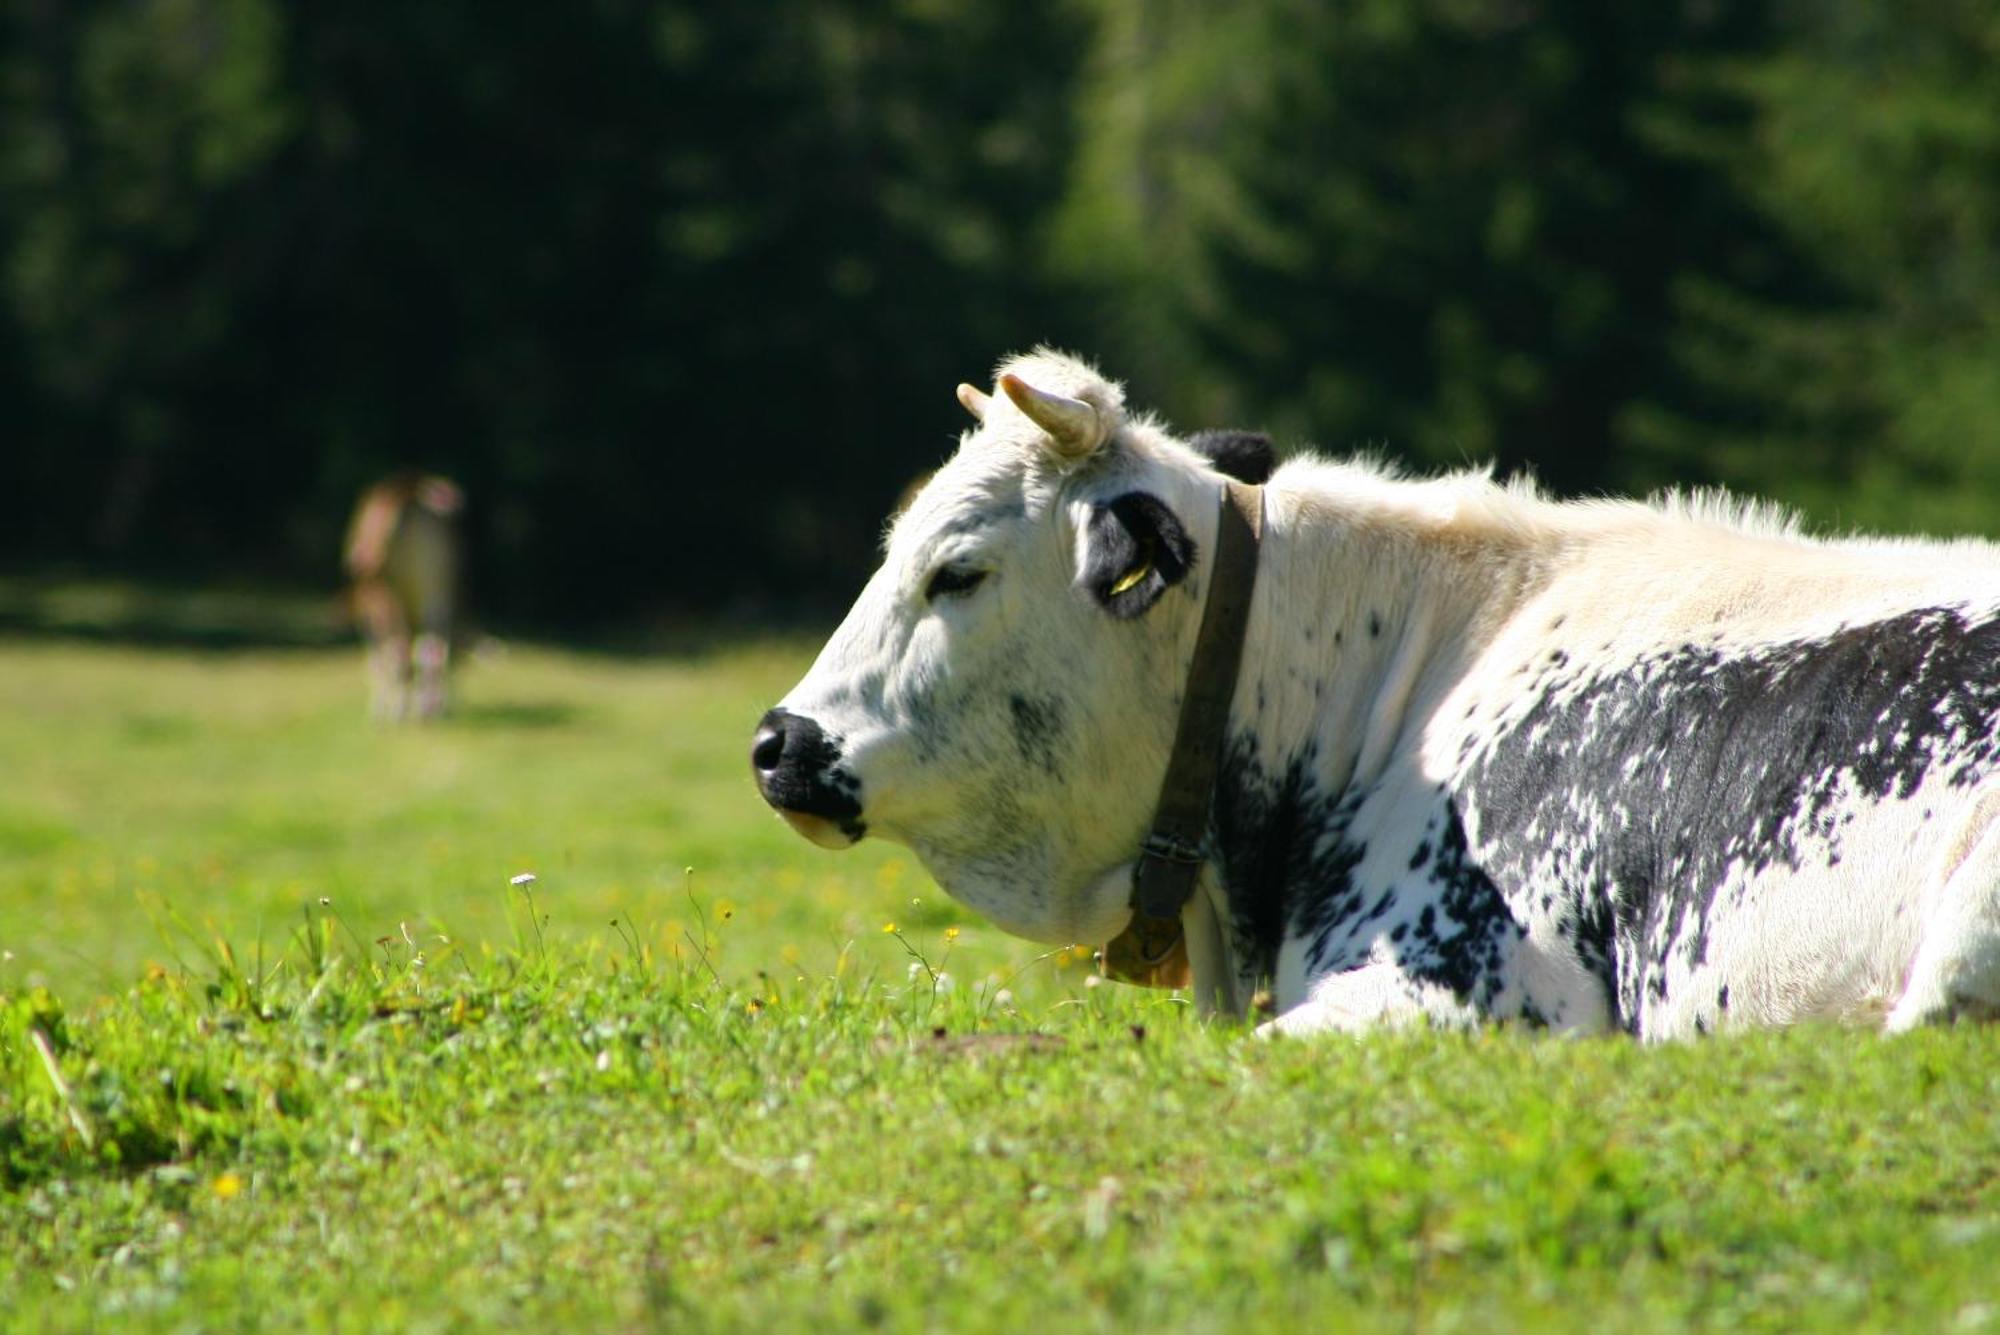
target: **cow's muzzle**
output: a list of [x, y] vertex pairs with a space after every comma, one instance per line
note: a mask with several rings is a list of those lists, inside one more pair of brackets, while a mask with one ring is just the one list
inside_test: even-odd
[[818, 845], [842, 849], [859, 840], [867, 830], [861, 816], [858, 781], [840, 765], [839, 747], [814, 720], [778, 707], [765, 715], [753, 739], [751, 762], [761, 795], [801, 834]]

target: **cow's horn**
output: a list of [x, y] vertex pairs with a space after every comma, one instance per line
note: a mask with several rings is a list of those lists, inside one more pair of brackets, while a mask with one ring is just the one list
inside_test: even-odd
[[1012, 374], [1000, 376], [999, 386], [1026, 417], [1048, 432], [1058, 452], [1074, 458], [1087, 454], [1101, 443], [1102, 429], [1099, 415], [1095, 407], [1087, 402], [1038, 390]]
[[960, 383], [956, 389], [956, 397], [963, 407], [977, 420], [983, 422], [990, 405], [990, 397], [969, 383]]

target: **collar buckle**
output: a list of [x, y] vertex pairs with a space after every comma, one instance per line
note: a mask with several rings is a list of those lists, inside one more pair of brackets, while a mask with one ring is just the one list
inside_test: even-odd
[[1142, 856], [1160, 861], [1198, 867], [1208, 859], [1204, 849], [1172, 833], [1155, 830], [1148, 835], [1142, 845]]

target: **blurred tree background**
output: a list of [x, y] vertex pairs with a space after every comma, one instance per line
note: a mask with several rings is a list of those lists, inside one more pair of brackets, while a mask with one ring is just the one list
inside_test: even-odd
[[1166, 0], [1143, 6], [1104, 0], [772, 0], [750, 7], [663, 1], [14, 0], [0, 24], [0, 562], [196, 577], [233, 572], [330, 585], [347, 507], [363, 483], [404, 464], [450, 471], [467, 485], [479, 524], [479, 603], [500, 620], [556, 626], [644, 614], [769, 613], [843, 601], [869, 568], [881, 518], [908, 477], [945, 455], [963, 422], [950, 388], [1040, 340], [1085, 351], [1180, 426], [1264, 425], [1289, 444], [1534, 470], [1561, 493], [1724, 482], [1796, 502], [1822, 523], [2000, 532], [2000, 10], [1988, 0], [1600, 4], [1587, 0]]

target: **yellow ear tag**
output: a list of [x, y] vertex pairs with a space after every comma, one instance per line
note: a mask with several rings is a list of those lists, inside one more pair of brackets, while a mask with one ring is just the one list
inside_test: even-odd
[[1116, 596], [1124, 593], [1137, 586], [1153, 570], [1151, 561], [1145, 561], [1125, 573], [1109, 590], [1109, 596]]

